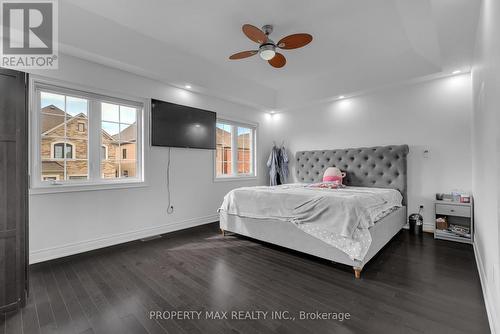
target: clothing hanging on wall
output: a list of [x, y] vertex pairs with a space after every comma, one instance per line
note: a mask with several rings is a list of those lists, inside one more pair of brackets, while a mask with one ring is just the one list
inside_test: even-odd
[[278, 184], [278, 153], [276, 145], [274, 145], [272, 149], [269, 157], [267, 163], [268, 169], [269, 167], [270, 185], [274, 186]]
[[279, 162], [278, 160], [279, 169], [278, 171], [281, 182], [283, 184], [287, 183], [289, 174], [288, 164], [289, 160], [284, 145], [282, 145], [280, 149], [279, 156], [278, 155]]
[[267, 165], [269, 169], [270, 183], [271, 187], [272, 186], [278, 185], [286, 183], [289, 175], [288, 164], [289, 161], [285, 146], [282, 143], [281, 148], [274, 144], [267, 162]]

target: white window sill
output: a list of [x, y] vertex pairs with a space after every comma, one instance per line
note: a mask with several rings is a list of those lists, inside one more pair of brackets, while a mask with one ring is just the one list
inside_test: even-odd
[[139, 188], [143, 187], [147, 187], [149, 185], [144, 181], [132, 181], [129, 180], [125, 181], [104, 182], [96, 183], [74, 184], [63, 184], [53, 185], [49, 184], [30, 188], [29, 193], [31, 195], [74, 192], [87, 191], [111, 190], [116, 189]]
[[259, 178], [256, 176], [219, 176], [221, 177], [216, 177], [214, 178], [214, 182], [218, 182], [241, 181], [247, 181], [256, 180]]

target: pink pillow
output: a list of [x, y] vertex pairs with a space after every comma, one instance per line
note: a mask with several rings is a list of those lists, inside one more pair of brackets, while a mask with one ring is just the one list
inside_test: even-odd
[[335, 167], [328, 167], [325, 171], [323, 177], [323, 182], [338, 182], [342, 184], [343, 179], [346, 175], [346, 173], [341, 171], [339, 168]]

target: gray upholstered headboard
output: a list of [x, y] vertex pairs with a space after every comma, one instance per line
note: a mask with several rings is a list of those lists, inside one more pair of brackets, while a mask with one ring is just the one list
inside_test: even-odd
[[393, 146], [385, 146], [365, 148], [338, 149], [330, 150], [300, 151], [296, 153], [296, 173], [297, 181], [302, 182], [320, 182], [325, 169], [332, 166], [338, 168], [347, 173], [345, 181], [345, 185], [357, 186], [387, 188], [393, 188], [399, 190], [403, 197], [403, 205], [407, 205], [407, 156], [409, 149], [407, 145], [395, 145]]

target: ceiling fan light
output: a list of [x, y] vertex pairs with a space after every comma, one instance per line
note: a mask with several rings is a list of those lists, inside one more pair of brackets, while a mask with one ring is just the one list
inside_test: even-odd
[[261, 58], [267, 61], [273, 59], [275, 55], [275, 51], [273, 50], [265, 50], [260, 53]]
[[276, 54], [274, 45], [262, 45], [259, 50], [259, 54], [261, 58], [267, 61], [272, 59], [275, 55]]

